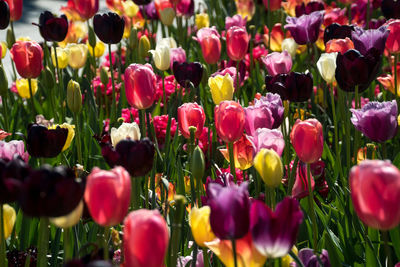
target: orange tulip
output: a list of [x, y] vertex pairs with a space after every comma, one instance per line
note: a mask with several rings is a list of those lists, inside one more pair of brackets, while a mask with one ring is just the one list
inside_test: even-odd
[[329, 40], [326, 44], [326, 45], [325, 51], [328, 53], [336, 52], [340, 52], [342, 54], [351, 49], [354, 49], [354, 44], [351, 39], [350, 40], [347, 36], [345, 39], [335, 39]]
[[[236, 167], [242, 170], [245, 170], [249, 168], [253, 165], [253, 147], [251, 142], [250, 142], [245, 134], [243, 134], [243, 136], [237, 141], [233, 144], [233, 150], [235, 162], [235, 167]], [[227, 149], [220, 149], [220, 151], [229, 163], [229, 159], [228, 146]]]

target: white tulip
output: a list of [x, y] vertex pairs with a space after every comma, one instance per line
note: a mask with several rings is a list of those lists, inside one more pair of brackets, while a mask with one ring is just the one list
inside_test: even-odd
[[290, 54], [292, 58], [294, 58], [296, 54], [296, 50], [298, 49], [298, 45], [293, 38], [287, 38], [282, 41], [282, 51], [286, 51]]
[[322, 53], [317, 63], [317, 67], [323, 79], [329, 84], [333, 83], [335, 80], [336, 60], [338, 54], [339, 53], [336, 52], [332, 53]]
[[164, 71], [170, 68], [170, 47], [163, 45], [159, 46], [157, 46], [156, 50], [150, 50], [149, 52], [152, 54], [155, 66], [159, 69], [159, 70]]
[[118, 129], [114, 127], [111, 130], [111, 141], [114, 148], [115, 148], [118, 143], [123, 140], [128, 138], [132, 140], [139, 140], [141, 136], [140, 131], [140, 129], [136, 122], [132, 122], [134, 123], [122, 123], [122, 124]]

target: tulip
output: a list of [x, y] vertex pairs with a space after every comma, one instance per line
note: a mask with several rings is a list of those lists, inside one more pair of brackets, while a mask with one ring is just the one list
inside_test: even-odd
[[266, 128], [258, 128], [253, 135], [253, 136], [248, 137], [251, 142], [253, 146], [254, 154], [257, 154], [260, 150], [264, 148], [266, 149], [270, 149], [274, 150], [280, 157], [282, 155], [285, 145], [285, 141], [284, 141], [282, 133], [278, 130], [275, 129], [273, 130]]
[[100, 168], [95, 167], [87, 178], [87, 182], [84, 197], [90, 213], [94, 221], [101, 226], [112, 226], [122, 222], [128, 211], [130, 203], [131, 187], [131, 182], [129, 173], [122, 167], [118, 166], [109, 171], [98, 169]]
[[108, 12], [103, 14], [102, 15], [98, 14], [94, 16], [93, 21], [94, 30], [98, 38], [103, 42], [109, 44], [116, 44], [120, 42], [122, 38], [123, 32], [124, 32], [125, 20], [117, 14], [112, 12]]
[[386, 41], [386, 47], [390, 53], [399, 53], [400, 51], [400, 20], [396, 20], [394, 21], [389, 23], [388, 28], [388, 29], [390, 32]]
[[217, 63], [220, 57], [221, 53], [221, 47], [220, 36], [216, 29], [214, 28], [203, 28], [199, 30], [198, 30], [195, 38], [194, 39], [198, 41], [200, 44], [204, 60], [209, 64], [213, 64]]
[[[322, 250], [321, 254], [319, 256], [313, 253], [315, 251], [309, 248], [303, 248], [305, 249], [301, 249], [298, 253], [298, 257], [303, 265], [305, 267], [321, 266], [320, 264], [325, 267], [327, 267], [331, 266], [329, 258], [329, 255], [327, 250], [323, 249]], [[294, 262], [293, 267], [297, 267], [299, 266], [295, 263]]]
[[40, 75], [42, 68], [43, 51], [40, 45], [33, 41], [23, 41], [21, 42], [16, 42], [12, 47], [10, 51], [11, 57], [14, 62], [18, 72], [22, 78], [36, 78]]
[[[281, 23], [277, 23], [272, 27], [271, 34], [269, 34], [269, 30], [267, 26], [264, 26], [263, 42], [267, 48], [268, 46], [270, 50], [277, 52], [281, 52], [282, 50], [282, 44], [284, 40], [284, 32], [283, 32]], [[290, 38], [293, 42], [296, 46], [298, 46], [297, 45], [293, 39], [294, 38]], [[271, 40], [268, 39], [272, 38], [271, 39]]]
[[325, 48], [326, 53], [340, 52], [342, 55], [346, 52], [351, 49], [354, 49], [354, 43], [347, 37], [344, 39], [333, 39], [328, 41], [325, 46], [326, 46], [326, 50]]
[[260, 175], [265, 184], [269, 187], [274, 188], [278, 187], [281, 183], [283, 175], [283, 166], [280, 157], [274, 150], [262, 148], [256, 155], [254, 159], [254, 165], [256, 169]]
[[235, 0], [236, 7], [237, 11], [237, 14], [243, 17], [247, 17], [250, 21], [255, 13], [255, 5], [254, 0]]
[[291, 72], [288, 74], [280, 74], [273, 77], [268, 75], [265, 78], [266, 87], [269, 92], [279, 94], [282, 100], [288, 100], [294, 102], [303, 102], [308, 100], [311, 96], [313, 88], [313, 78], [310, 72], [305, 73]]
[[195, 19], [195, 23], [198, 30], [202, 29], [203, 28], [208, 28], [210, 24], [209, 17], [207, 13], [202, 13], [200, 14], [196, 14]]
[[[29, 83], [27, 79], [17, 79], [15, 83], [19, 96], [23, 98], [27, 99], [31, 98], [31, 93], [29, 89]], [[37, 92], [38, 88], [38, 84], [37, 79], [33, 79], [31, 80], [32, 92], [32, 96], [34, 96]]]
[[[235, 167], [240, 169], [241, 170], [245, 170], [249, 168], [253, 165], [253, 147], [247, 136], [244, 133], [243, 136], [233, 144], [233, 152], [235, 164]], [[220, 149], [220, 151], [228, 162], [230, 162], [228, 150], [228, 146], [227, 145], [227, 149]]]
[[201, 63], [197, 62], [190, 63], [182, 62], [184, 63], [174, 62], [173, 66], [173, 70], [175, 78], [179, 84], [183, 87], [187, 88], [188, 87], [188, 83], [191, 82], [196, 89], [199, 85], [202, 79], [203, 73], [203, 66]]
[[138, 13], [139, 11], [139, 7], [132, 1], [126, 1], [122, 2], [122, 5], [124, 13], [125, 14], [129, 17], [131, 18], [135, 17]]
[[210, 216], [211, 210], [209, 206], [205, 206], [200, 208], [193, 207], [189, 215], [189, 224], [192, 231], [192, 234], [195, 241], [199, 246], [204, 247], [206, 242], [214, 241], [216, 235], [212, 232], [210, 224]]
[[281, 98], [278, 94], [268, 93], [267, 92], [266, 96], [263, 96], [259, 99], [254, 99], [254, 107], [263, 107], [265, 106], [269, 108], [272, 114], [273, 120], [272, 128], [274, 129], [279, 127], [282, 123], [284, 118], [284, 109]]
[[168, 7], [159, 11], [160, 19], [163, 24], [167, 26], [171, 26], [176, 15], [175, 11], [172, 7]]
[[336, 60], [337, 54], [339, 53], [322, 53], [317, 63], [317, 67], [320, 74], [325, 81], [326, 83], [331, 84], [336, 81], [335, 80]]
[[225, 29], [228, 30], [232, 27], [235, 26], [239, 27], [244, 28], [246, 27], [247, 19], [247, 17], [244, 17], [244, 19], [241, 15], [237, 14], [232, 17], [226, 17], [225, 20]]
[[273, 211], [261, 201], [256, 200], [252, 203], [250, 211], [252, 229], [251, 230], [252, 237], [256, 248], [261, 254], [269, 258], [276, 258], [285, 256], [292, 248], [296, 241], [296, 240], [300, 225], [303, 219], [303, 214], [300, 208], [298, 201], [289, 197], [285, 197], [281, 202], [277, 204], [275, 211]]
[[380, 68], [381, 59], [381, 55], [379, 51], [375, 48], [371, 48], [366, 55], [362, 55], [359, 51], [352, 49], [343, 54], [338, 54], [336, 61], [336, 69], [335, 78], [338, 84], [342, 90], [349, 92], [355, 91], [355, 86], [358, 86], [358, 92], [360, 93], [366, 90], [369, 86], [371, 82], [375, 79]]
[[216, 183], [210, 183], [208, 186], [209, 197], [208, 202], [211, 210], [210, 217], [210, 224], [213, 232], [219, 239], [226, 240], [239, 239], [245, 236], [249, 230], [249, 214], [250, 202], [247, 189], [247, 183], [245, 182], [239, 186], [235, 185], [224, 187]]
[[362, 55], [366, 56], [367, 52], [372, 48], [374, 48], [379, 51], [381, 55], [384, 50], [387, 37], [388, 39], [389, 32], [386, 26], [382, 26], [378, 29], [365, 30], [359, 27], [355, 27], [355, 28], [352, 32], [351, 38], [354, 44], [356, 50], [358, 50]]
[[173, 69], [173, 65], [175, 61], [179, 63], [183, 63], [186, 62], [186, 53], [184, 49], [180, 47], [176, 48], [171, 48], [170, 51], [170, 68]]
[[283, 51], [282, 53], [274, 52], [270, 54], [269, 53], [266, 57], [262, 57], [262, 61], [266, 67], [269, 74], [273, 76], [277, 75], [278, 74], [286, 74], [290, 72], [292, 65], [292, 59], [290, 55], [287, 51]]
[[[16, 213], [14, 209], [14, 208], [7, 204], [3, 204], [5, 205], [0, 205], [0, 209], [1, 207], [3, 210], [3, 224], [0, 224], [1, 225], [3, 225], [3, 236], [5, 240], [9, 238], [11, 236], [16, 220]], [[0, 242], [3, 242], [3, 240], [0, 240]]]
[[[396, 95], [395, 89], [395, 82], [394, 75], [387, 74], [376, 78], [382, 84], [385, 89], [389, 91], [393, 94]], [[400, 85], [400, 78], [399, 80], [400, 74], [400, 68], [397, 68], [397, 96], [400, 96], [400, 89], [399, 91]], [[394, 72], [395, 71], [392, 67], [392, 71]]]
[[22, 15], [23, 4], [23, 0], [4, 0], [8, 3], [10, 14], [10, 21], [14, 22], [20, 19]]
[[162, 71], [169, 69], [170, 65], [170, 49], [168, 46], [162, 45], [156, 47], [156, 50], [149, 50], [153, 57], [154, 63], [157, 68]]
[[343, 39], [347, 38], [351, 39], [352, 37], [352, 31], [354, 30], [354, 26], [350, 25], [341, 25], [337, 23], [333, 23], [331, 24], [325, 28], [324, 33], [324, 41], [325, 45], [328, 41], [335, 39]]
[[177, 44], [173, 37], [166, 37], [168, 38], [163, 38], [157, 41], [156, 48], [156, 49], [162, 47], [162, 46], [166, 46], [170, 48], [170, 49], [173, 48], [177, 48]]
[[190, 138], [190, 132], [189, 127], [196, 127], [195, 138], [199, 138], [202, 133], [205, 121], [205, 115], [204, 111], [202, 107], [196, 103], [185, 103], [178, 108], [178, 117], [179, 129], [182, 135], [186, 138]]
[[62, 150], [66, 142], [68, 135], [68, 129], [58, 127], [55, 129], [49, 129], [42, 125], [37, 124], [33, 124], [28, 127], [28, 133], [26, 142], [27, 146], [27, 150], [30, 155], [34, 157], [42, 157], [49, 158], [56, 157]]
[[283, 40], [281, 46], [282, 51], [286, 51], [290, 54], [292, 58], [296, 56], [296, 52], [298, 48], [298, 44], [296, 42], [293, 38], [287, 38]]
[[75, 135], [75, 126], [67, 123], [64, 123], [60, 125], [56, 124], [53, 125], [48, 127], [49, 130], [55, 130], [59, 127], [63, 129], [67, 129], [68, 131], [67, 139], [66, 140], [64, 145], [62, 149], [62, 152], [69, 148], [73, 139]]
[[151, 0], [133, 0], [133, 2], [137, 5], [146, 5], [150, 4]]
[[205, 170], [205, 157], [203, 152], [199, 146], [197, 145], [194, 149], [192, 155], [190, 165], [191, 171], [194, 178], [200, 180], [203, 178]]
[[2, 60], [5, 56], [7, 51], [7, 44], [4, 42], [0, 42], [0, 52], [1, 50], [0, 55], [0, 56]]
[[99, 0], [68, 0], [68, 6], [69, 6], [75, 11], [76, 11], [83, 20], [87, 20], [94, 16], [98, 11], [99, 9]]
[[220, 75], [218, 75], [214, 77], [210, 77], [208, 80], [208, 85], [209, 85], [212, 96], [213, 102], [217, 105], [226, 100], [232, 100], [234, 91], [234, 82], [232, 78], [229, 74], [225, 74], [224, 76]]
[[[94, 54], [96, 58], [98, 58], [102, 57], [105, 51], [105, 46], [103, 42], [99, 41], [97, 41], [95, 46], [94, 49]], [[89, 52], [93, 57], [93, 48], [88, 42], [86, 43], [88, 47]]]
[[[292, 129], [290, 136], [291, 141], [296, 153], [300, 160], [306, 163], [312, 163], [316, 161], [321, 157], [323, 150], [324, 143], [322, 125], [318, 120], [314, 119], [308, 119], [304, 121], [297, 120]], [[311, 147], [310, 144], [314, 144]]]
[[82, 200], [81, 200], [75, 209], [68, 214], [64, 216], [52, 218], [50, 218], [50, 222], [56, 226], [60, 228], [62, 228], [66, 229], [71, 227], [77, 224], [79, 221], [82, 215], [84, 208], [84, 204]]
[[298, 4], [295, 8], [296, 17], [299, 17], [305, 14], [308, 15], [316, 11], [323, 11], [325, 8], [323, 3], [318, 1], [310, 1], [312, 2], [308, 2], [305, 6], [304, 2], [299, 5]]
[[248, 50], [248, 47], [250, 39], [248, 33], [247, 33], [245, 28], [234, 26], [227, 31], [226, 36], [226, 41], [227, 53], [229, 58], [234, 61], [241, 61], [245, 56]]
[[74, 69], [78, 69], [84, 66], [86, 62], [87, 58], [87, 53], [88, 47], [84, 44], [68, 44], [67, 47], [70, 51], [69, 56], [69, 65]]
[[7, 1], [1, 1], [0, 4], [0, 12], [2, 15], [0, 19], [0, 30], [6, 29], [8, 27], [10, 20], [10, 9], [8, 4]]
[[40, 14], [39, 19], [39, 28], [41, 36], [47, 41], [56, 42], [60, 42], [64, 40], [68, 32], [68, 21], [66, 16], [64, 15], [60, 16], [59, 18], [55, 16], [50, 12], [49, 11], [45, 11]]
[[258, 106], [250, 106], [244, 109], [245, 111], [245, 129], [247, 134], [251, 136], [254, 135], [255, 131], [260, 128], [267, 128], [272, 129], [272, 127], [274, 123], [274, 119], [272, 115], [272, 112], [267, 105]]
[[13, 159], [15, 155], [16, 156], [20, 156], [23, 160], [27, 162], [29, 157], [29, 154], [25, 152], [25, 146], [23, 141], [13, 140], [9, 142], [0, 141], [0, 157], [1, 159], [5, 159], [9, 161]]
[[125, 71], [125, 90], [127, 99], [129, 104], [135, 108], [140, 109], [146, 109], [152, 106], [155, 99], [157, 78], [153, 71], [152, 67], [148, 64], [144, 65], [138, 64], [131, 64]]
[[76, 82], [72, 80], [70, 80], [67, 86], [67, 105], [70, 110], [75, 114], [77, 114], [81, 111], [82, 105], [82, 96], [79, 83]]
[[234, 142], [242, 136], [244, 128], [245, 122], [245, 112], [241, 105], [234, 101], [223, 101], [217, 106], [216, 106], [214, 111], [215, 117], [215, 125], [218, 135], [224, 142], [229, 143]]
[[381, 7], [382, 12], [384, 16], [388, 19], [392, 18], [396, 19], [400, 19], [400, 3], [399, 1], [391, 0], [382, 0]]
[[281, 7], [282, 0], [263, 0], [263, 3], [266, 9], [266, 10], [270, 9], [270, 11], [275, 11], [280, 9]]
[[365, 105], [362, 109], [349, 109], [352, 113], [351, 121], [357, 130], [362, 132], [366, 136], [372, 140], [372, 141], [381, 143], [391, 139], [396, 135], [398, 126], [397, 119], [398, 110], [397, 103], [394, 99], [393, 101], [383, 102], [370, 102]]
[[26, 152], [26, 157], [23, 158], [24, 160], [15, 153], [14, 152], [15, 156], [10, 160], [6, 159], [0, 159], [0, 204], [14, 202], [19, 198], [21, 186], [25, 178], [29, 175], [30, 169], [29, 165], [27, 165], [28, 158], [28, 154]]
[[19, 202], [24, 213], [27, 215], [35, 217], [60, 217], [68, 214], [76, 208], [81, 200], [83, 195], [84, 187], [81, 181], [75, 178], [75, 174], [73, 170], [63, 166], [59, 166], [54, 168], [48, 165], [44, 165], [39, 169], [31, 171], [27, 178], [25, 180], [22, 185]]
[[303, 15], [299, 18], [293, 17], [287, 17], [286, 22], [288, 23], [283, 27], [289, 31], [298, 45], [304, 45], [310, 43], [314, 43], [317, 41], [320, 27], [323, 21], [323, 12], [319, 11], [315, 11], [308, 15]]
[[114, 127], [111, 128], [111, 135], [110, 133], [112, 145], [115, 147], [121, 141], [125, 139], [129, 139], [134, 141], [136, 140], [140, 140], [141, 135], [139, 127], [136, 122], [131, 122], [133, 123], [122, 123], [120, 127], [118, 129]]
[[147, 58], [145, 57], [149, 56], [149, 51], [151, 47], [150, 41], [146, 35], [143, 35], [139, 40], [138, 53], [141, 58]]
[[[70, 52], [69, 48], [65, 48], [57, 47], [56, 49], [56, 53], [55, 52], [54, 47], [51, 49], [51, 53], [52, 61], [55, 68], [58, 60], [58, 67], [59, 69], [63, 69], [67, 67], [69, 62]], [[57, 55], [57, 62], [55, 56], [55, 54], [58, 54]]]
[[400, 222], [400, 211], [397, 206], [400, 200], [400, 171], [388, 161], [374, 160], [364, 160], [358, 165], [351, 168], [349, 181], [352, 200], [355, 210], [358, 216], [364, 223], [370, 227], [382, 230], [389, 230], [397, 226]]
[[[307, 169], [307, 164], [304, 164], [306, 163], [300, 161], [297, 167], [296, 173], [295, 182], [292, 189], [292, 197], [299, 199], [303, 198], [308, 196], [310, 191], [309, 188], [308, 176]], [[310, 172], [311, 190], [312, 191], [314, 191], [315, 183], [314, 179], [311, 173]]]

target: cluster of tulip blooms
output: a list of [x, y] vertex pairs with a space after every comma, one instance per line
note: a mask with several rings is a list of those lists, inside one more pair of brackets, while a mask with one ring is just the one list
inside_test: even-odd
[[[203, 0], [105, 0], [110, 12], [98, 15], [99, 0], [70, 0], [60, 11], [60, 17], [45, 10], [34, 23], [43, 39], [34, 41], [15, 32], [13, 26], [22, 16], [23, 0], [0, 0], [0, 30], [8, 30], [0, 50], [0, 266], [105, 266], [148, 267], [221, 266], [237, 267], [278, 266], [394, 266], [400, 259], [400, 144], [398, 104], [400, 100], [400, 0], [326, 0]], [[1, 61], [7, 55], [11, 60]]]

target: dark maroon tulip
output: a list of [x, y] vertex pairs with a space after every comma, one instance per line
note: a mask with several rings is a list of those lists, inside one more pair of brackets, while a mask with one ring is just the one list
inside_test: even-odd
[[210, 217], [210, 224], [212, 230], [217, 237], [223, 240], [229, 240], [242, 238], [248, 233], [250, 221], [249, 216], [250, 202], [247, 188], [248, 184], [245, 182], [238, 186], [233, 184], [229, 186], [224, 187], [217, 183], [210, 183], [208, 187], [209, 193], [208, 206], [209, 204], [211, 210]]
[[306, 5], [303, 3], [295, 7], [295, 11], [296, 17], [299, 17], [305, 14], [308, 15], [315, 11], [321, 11], [325, 9], [324, 4], [321, 2], [317, 1], [314, 1], [310, 2]]
[[279, 94], [282, 100], [288, 100], [294, 102], [303, 102], [308, 100], [311, 96], [313, 88], [313, 78], [311, 73], [304, 73], [292, 72], [288, 74], [280, 74], [273, 76], [267, 75], [265, 78], [266, 87], [269, 92]]
[[337, 64], [335, 75], [336, 80], [342, 90], [349, 92], [355, 92], [355, 86], [358, 86], [358, 91], [361, 92], [365, 91], [376, 77], [380, 68], [381, 62], [381, 54], [379, 50], [375, 48], [371, 48], [366, 54], [367, 55], [363, 55], [358, 51], [353, 49], [349, 50], [342, 55], [340, 52], [337, 56], [336, 62], [336, 66]]
[[186, 88], [188, 87], [188, 83], [191, 82], [196, 89], [199, 85], [201, 81], [203, 73], [203, 66], [201, 63], [197, 62], [189, 63], [185, 62], [181, 63], [175, 61], [173, 65], [173, 68], [174, 76], [177, 81], [181, 86]]
[[47, 41], [53, 41], [60, 42], [64, 40], [68, 32], [68, 20], [66, 16], [62, 15], [59, 17], [54, 16], [51, 12], [47, 11], [40, 13], [39, 22], [39, 28], [41, 36]]
[[137, 5], [146, 5], [150, 4], [151, 0], [133, 0], [133, 2]]
[[354, 44], [355, 49], [359, 51], [362, 55], [366, 55], [367, 52], [372, 48], [376, 49], [382, 54], [385, 48], [386, 40], [389, 34], [389, 30], [387, 30], [387, 26], [382, 26], [378, 29], [373, 29], [365, 30], [360, 27], [356, 27], [352, 33], [352, 40]]
[[9, 24], [10, 18], [10, 11], [8, 3], [5, 1], [0, 1], [0, 15], [1, 13], [0, 20], [0, 29], [2, 30], [7, 28]]
[[400, 19], [400, 1], [396, 0], [382, 0], [381, 7], [382, 12], [384, 16], [388, 19], [392, 19], [390, 18], [396, 19]]
[[20, 157], [16, 157], [9, 161], [0, 158], [0, 204], [9, 203], [13, 202], [17, 200], [19, 195], [21, 186], [25, 178], [29, 175], [30, 168]]
[[324, 42], [325, 44], [329, 41], [333, 39], [344, 39], [347, 37], [351, 39], [352, 35], [352, 32], [354, 28], [354, 26], [348, 25], [341, 25], [337, 23], [332, 23], [332, 24], [325, 28], [324, 35]]
[[313, 43], [317, 41], [319, 34], [320, 26], [322, 25], [324, 14], [322, 11], [315, 11], [308, 15], [303, 15], [298, 18], [296, 17], [287, 17], [286, 20], [287, 24], [283, 27], [287, 30], [289, 30], [296, 43], [300, 45], [304, 45], [309, 43]]
[[75, 171], [64, 166], [60, 166], [53, 168], [48, 165], [43, 165], [40, 169], [31, 171], [29, 176], [25, 180], [21, 188], [21, 192], [19, 202], [24, 213], [27, 215], [35, 217], [59, 217], [68, 214], [75, 209], [81, 200], [84, 192], [84, 187], [82, 182], [75, 178]]
[[297, 200], [286, 196], [281, 202], [277, 204], [275, 211], [273, 211], [266, 205], [262, 202], [257, 200], [253, 201], [250, 211], [251, 229], [252, 238], [255, 246], [260, 253], [270, 258], [277, 258], [286, 255], [292, 248], [295, 243], [300, 225], [303, 219], [303, 214]]
[[68, 130], [65, 128], [58, 127], [55, 129], [49, 129], [42, 125], [37, 124], [33, 124], [28, 127], [27, 141], [26, 139], [27, 150], [30, 156], [40, 158], [40, 157], [49, 158], [55, 157], [61, 152], [64, 145], [67, 139], [68, 134]]
[[[326, 267], [330, 267], [331, 265], [330, 263], [328, 251], [324, 249], [322, 249], [322, 253], [319, 255], [319, 259], [318, 260], [318, 255], [314, 254], [314, 250], [309, 248], [303, 248], [305, 249], [301, 249], [298, 253], [298, 257], [302, 263], [304, 267], [315, 267], [319, 266]], [[300, 266], [295, 263], [293, 263], [293, 267], [297, 267]]]
[[108, 12], [101, 15], [100, 14], [96, 14], [93, 19], [94, 30], [98, 38], [103, 42], [109, 44], [116, 44], [120, 42], [122, 38], [124, 31], [125, 22], [123, 18], [117, 14], [112, 12]]

